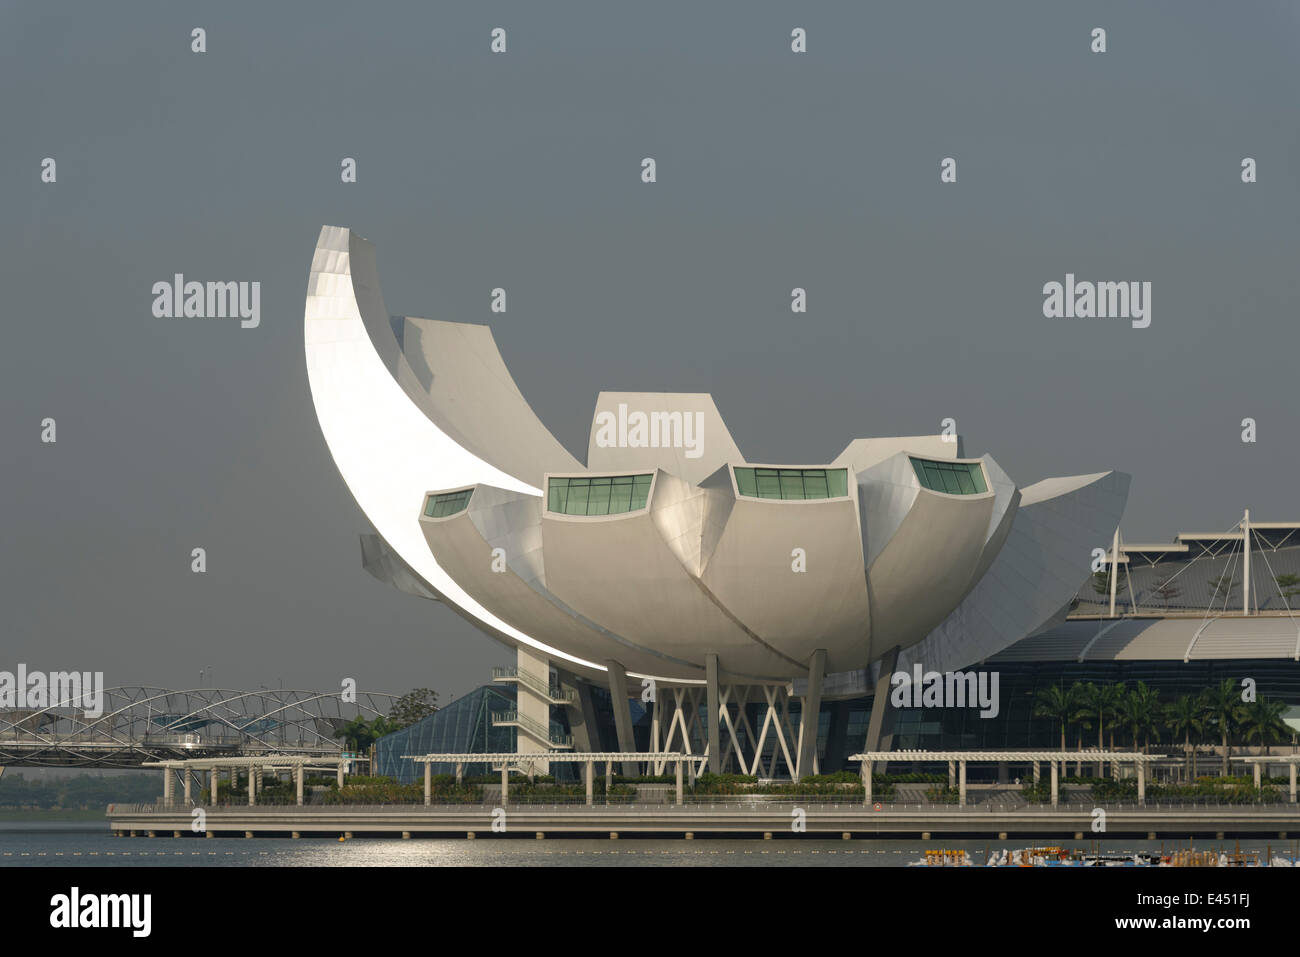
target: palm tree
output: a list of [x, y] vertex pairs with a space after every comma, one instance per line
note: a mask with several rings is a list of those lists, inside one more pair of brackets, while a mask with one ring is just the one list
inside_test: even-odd
[[[1088, 685], [1091, 690], [1089, 700], [1093, 714], [1097, 715], [1098, 731], [1098, 750], [1106, 750], [1105, 733], [1107, 720], [1116, 716], [1117, 709], [1125, 694], [1125, 689], [1123, 683], [1096, 686]], [[1110, 736], [1110, 746], [1113, 751], [1114, 745], [1114, 730], [1112, 726]], [[1103, 771], [1099, 761], [1097, 775], [1101, 778]]]
[[[1128, 697], [1135, 703], [1136, 716], [1138, 720], [1138, 728], [1143, 734], [1142, 753], [1148, 752], [1151, 738], [1153, 734], [1158, 742], [1163, 710], [1159, 697], [1160, 693], [1158, 689], [1152, 689], [1142, 681], [1138, 682]], [[1136, 732], [1133, 746], [1137, 749]]]
[[1133, 749], [1138, 751], [1143, 718], [1143, 706], [1136, 690], [1127, 694], [1118, 704], [1116, 709], [1115, 720], [1130, 731], [1133, 741]]
[[1230, 678], [1207, 690], [1206, 698], [1207, 714], [1211, 724], [1219, 731], [1222, 743], [1222, 776], [1227, 777], [1229, 773], [1229, 736], [1239, 727], [1243, 714], [1243, 706], [1240, 689], [1236, 681]]
[[[1102, 731], [1104, 720], [1113, 719], [1117, 717], [1119, 707], [1127, 695], [1126, 686], [1122, 683], [1104, 685], [1099, 688], [1097, 705], [1099, 718], [1099, 747], [1102, 747]], [[1112, 723], [1109, 738], [1109, 746], [1113, 751], [1114, 745], [1114, 728]]]
[[1053, 685], [1038, 690], [1032, 716], [1059, 722], [1060, 730], [1061, 749], [1064, 753], [1066, 746], [1066, 725], [1070, 722], [1075, 706], [1071, 692], [1058, 685]]
[[[1091, 720], [1097, 713], [1094, 702], [1098, 694], [1096, 686], [1091, 683], [1076, 683], [1070, 688], [1073, 710], [1071, 722], [1077, 726], [1078, 733], [1077, 740], [1077, 748], [1081, 753], [1083, 745], [1083, 732], [1092, 728]], [[1076, 760], [1075, 772], [1077, 776], [1081, 775], [1081, 762]]]
[[1190, 760], [1190, 780], [1196, 780], [1196, 752], [1191, 746], [1191, 739], [1194, 732], [1198, 739], [1205, 729], [1204, 716], [1204, 704], [1199, 696], [1195, 697], [1185, 694], [1169, 704], [1166, 710], [1166, 720], [1175, 738], [1181, 734], [1184, 738], [1185, 758]]
[[1269, 747], [1272, 742], [1283, 740], [1290, 731], [1281, 719], [1288, 707], [1284, 702], [1273, 699], [1261, 699], [1245, 706], [1242, 729], [1247, 743], [1256, 738], [1264, 745], [1264, 755], [1269, 755]]

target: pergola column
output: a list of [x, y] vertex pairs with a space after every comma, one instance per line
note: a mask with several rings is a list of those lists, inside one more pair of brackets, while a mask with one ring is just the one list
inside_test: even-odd
[[967, 763], [964, 759], [959, 762], [959, 804], [964, 807], [967, 802]]
[[304, 805], [304, 789], [305, 769], [302, 764], [298, 764], [295, 769], [294, 773], [296, 790], [296, 802], [298, 806]]
[[455, 765], [455, 778], [457, 786], [463, 784], [463, 776], [464, 762], [457, 762]]
[[1262, 768], [1263, 762], [1257, 761], [1253, 761], [1253, 771], [1254, 785], [1257, 790], [1261, 787], [1262, 781]]
[[1292, 761], [1289, 764], [1290, 801], [1295, 804], [1297, 800], [1297, 767], [1296, 762]]
[[344, 786], [344, 761], [340, 759], [336, 769], [337, 785], [340, 789]]
[[508, 798], [508, 788], [509, 766], [508, 761], [503, 760], [501, 770], [501, 797], [502, 807], [506, 806]]
[[1040, 783], [1041, 775], [1040, 761], [1034, 761], [1032, 765], [1033, 784], [1036, 786]]
[[[683, 774], [682, 761], [680, 758], [675, 762], [676, 768], [676, 802], [679, 807], [684, 803], [683, 784]], [[1294, 764], [1292, 765], [1293, 775], [1293, 801], [1294, 799]]]
[[169, 766], [163, 766], [164, 782], [164, 791], [163, 800], [164, 806], [171, 806], [173, 803], [174, 785], [172, 768]]
[[210, 804], [214, 806], [218, 803], [219, 783], [219, 769], [214, 765], [210, 770]]
[[1059, 800], [1059, 766], [1056, 760], [1051, 760], [1051, 805], [1057, 808]]
[[188, 766], [183, 771], [184, 802], [187, 807], [192, 806], [192, 791], [193, 773]]
[[254, 767], [250, 765], [248, 771], [248, 806], [254, 806], [256, 801], [257, 784], [256, 779], [258, 776]]
[[[594, 804], [594, 762], [588, 759], [585, 763], [585, 775], [586, 803], [589, 807]], [[607, 793], [607, 801], [608, 799], [608, 790]]]
[[948, 786], [951, 788], [956, 787], [956, 762], [952, 760], [948, 760]]
[[1146, 780], [1145, 763], [1140, 760], [1136, 762], [1137, 784], [1137, 799], [1139, 805], [1145, 805], [1145, 784]]
[[612, 787], [612, 761], [606, 761], [605, 766], [606, 794], [608, 795]]
[[873, 778], [873, 761], [865, 759], [861, 763], [861, 772], [864, 789], [864, 805], [870, 805], [872, 802]]
[[432, 761], [426, 761], [424, 767], [424, 806], [431, 806], [431, 773]]

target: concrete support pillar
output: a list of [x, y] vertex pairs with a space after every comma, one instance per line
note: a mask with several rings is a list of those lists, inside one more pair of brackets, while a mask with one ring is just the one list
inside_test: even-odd
[[613, 761], [605, 761], [605, 771], [606, 793], [608, 794], [613, 785], [613, 776], [612, 772], [613, 766]]
[[[589, 807], [594, 804], [594, 761], [588, 759], [585, 763], [585, 773], [586, 803]], [[608, 790], [606, 794], [608, 802]]]
[[1059, 800], [1059, 766], [1057, 761], [1053, 760], [1051, 763], [1051, 805], [1057, 808]]
[[298, 806], [302, 806], [304, 802], [305, 767], [300, 763], [295, 769], [294, 774], [296, 793], [296, 802]]
[[676, 802], [678, 806], [683, 805], [684, 801], [683, 776], [683, 768], [681, 759], [674, 762], [676, 766]]
[[[619, 662], [607, 659], [606, 664], [619, 751], [632, 752], [636, 751], [627, 688], [626, 670]], [[632, 777], [637, 775], [638, 770], [635, 762], [623, 762], [625, 776]]]
[[[879, 658], [879, 673], [875, 682], [873, 700], [864, 750], [869, 751], [891, 750], [892, 746], [893, 715], [890, 703], [890, 680], [896, 668], [900, 649], [896, 646]], [[887, 772], [887, 762], [882, 768], [882, 774]]]
[[501, 802], [503, 808], [507, 805], [508, 796], [509, 762], [503, 762], [501, 770]]
[[1145, 764], [1139, 760], [1136, 767], [1137, 779], [1137, 799], [1139, 805], [1145, 805], [1145, 793], [1146, 777]]
[[1041, 777], [1041, 771], [1040, 762], [1034, 761], [1032, 765], [1032, 780], [1034, 785], [1036, 786], [1040, 783]]
[[1291, 803], [1296, 803], [1297, 799], [1297, 766], [1295, 762], [1289, 762], [1289, 794]]
[[706, 674], [706, 702], [708, 754], [708, 771], [715, 774], [721, 773], [721, 755], [719, 669], [717, 654], [705, 654]]
[[344, 786], [344, 763], [341, 759], [336, 769], [337, 785], [340, 789]]
[[861, 767], [861, 771], [864, 788], [864, 804], [869, 806], [872, 802], [873, 790], [873, 762], [869, 760], [863, 760]]
[[218, 800], [219, 788], [219, 772], [217, 767], [213, 766], [210, 770], [210, 805], [216, 805]]
[[463, 777], [464, 763], [457, 763], [455, 766], [455, 781], [458, 786], [463, 784]]
[[248, 806], [254, 806], [256, 802], [257, 780], [259, 774], [257, 769], [250, 765], [248, 773]]
[[1253, 773], [1254, 785], [1257, 790], [1261, 787], [1262, 781], [1262, 762], [1255, 761], [1257, 762], [1253, 762]]
[[[516, 729], [515, 742], [515, 754], [530, 756], [531, 761], [527, 766], [530, 781], [537, 775], [551, 773], [550, 765], [542, 756], [550, 750], [551, 705], [549, 696], [535, 689], [537, 685], [550, 688], [550, 661], [548, 657], [523, 645], [516, 647], [517, 672], [522, 678], [516, 684], [516, 710], [521, 719], [545, 730], [545, 740], [538, 740], [535, 734], [527, 732], [523, 727]], [[523, 675], [530, 675], [534, 679], [531, 683], [522, 680]]]
[[432, 762], [425, 761], [424, 766], [424, 806], [431, 806], [431, 800], [432, 786], [431, 781], [432, 775], [431, 770], [432, 766]]
[[967, 802], [967, 763], [964, 759], [959, 762], [959, 805], [964, 807]]
[[956, 763], [953, 759], [948, 762], [948, 786], [951, 788], [956, 787]]
[[826, 650], [818, 649], [813, 654], [810, 660], [807, 693], [804, 698], [801, 714], [799, 737], [799, 750], [796, 762], [795, 779], [799, 780], [814, 773], [817, 748], [817, 739], [823, 682], [826, 662]]
[[186, 807], [192, 806], [193, 790], [192, 784], [193, 782], [193, 773], [190, 768], [186, 767], [183, 772], [184, 803]]
[[174, 794], [173, 769], [169, 767], [165, 767], [162, 769], [164, 777], [164, 782], [163, 804], [169, 807], [173, 804]]

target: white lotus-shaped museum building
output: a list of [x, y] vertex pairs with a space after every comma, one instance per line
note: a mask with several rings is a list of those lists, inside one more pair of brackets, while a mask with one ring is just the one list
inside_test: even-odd
[[378, 534], [363, 540], [367, 568], [399, 587], [450, 604], [479, 628], [541, 663], [602, 684], [615, 674], [672, 686], [772, 684], [865, 672], [882, 660], [891, 668], [961, 669], [1061, 620], [1089, 572], [1094, 549], [1108, 547], [1127, 498], [1129, 476], [1114, 471], [1045, 480], [1020, 488], [990, 456], [964, 457], [956, 435], [855, 439], [825, 462], [753, 463], [737, 447], [709, 394], [600, 393], [584, 464], [555, 440], [520, 394], [486, 325], [390, 316], [381, 295], [372, 244], [343, 227], [323, 227], [312, 259], [305, 311], [306, 368], [321, 428], [341, 475]]

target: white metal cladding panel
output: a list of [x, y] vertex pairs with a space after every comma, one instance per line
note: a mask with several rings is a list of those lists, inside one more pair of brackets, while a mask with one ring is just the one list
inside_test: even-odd
[[[445, 520], [420, 520], [429, 547], [441, 566], [471, 595], [498, 617], [547, 644], [594, 661], [618, 660], [630, 668], [646, 668], [663, 677], [698, 679], [703, 676], [701, 669], [635, 644], [582, 616], [551, 593], [534, 575], [541, 558], [541, 499], [489, 487], [477, 487], [468, 512]], [[494, 571], [494, 548], [505, 549], [506, 571]]]
[[702, 666], [706, 652], [718, 653], [721, 666], [732, 673], [756, 676], [787, 677], [804, 665], [780, 657], [749, 635], [710, 598], [699, 581], [693, 579], [664, 540], [648, 511], [594, 520], [545, 516], [543, 521], [548, 589], [568, 606], [635, 643]]
[[[722, 536], [704, 572], [703, 581], [727, 608], [765, 641], [796, 660], [807, 661], [818, 648], [827, 650], [827, 668], [836, 672], [865, 666], [869, 653], [868, 629], [870, 624], [867, 587], [856, 503], [851, 499], [803, 501], [757, 500], [740, 498], [734, 505]], [[803, 549], [804, 572], [793, 571], [795, 548]]]
[[[956, 609], [919, 644], [900, 656], [900, 669], [919, 661], [928, 669], [955, 670], [989, 657], [1037, 631], [1070, 601], [1090, 572], [1091, 550], [1109, 540], [1122, 514], [1130, 477], [1122, 473], [1104, 473], [1094, 476], [1052, 480], [1023, 490], [1021, 503], [1004, 546], [990, 568]], [[1043, 496], [1046, 489], [1060, 490], [1055, 498]]]
[[921, 489], [901, 526], [868, 568], [871, 600], [872, 653], [875, 658], [893, 646], [908, 647], [924, 639], [966, 595], [981, 553], [995, 499], [994, 494], [948, 495]]

